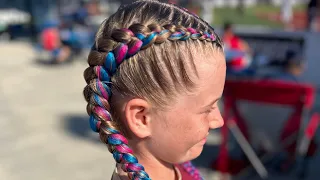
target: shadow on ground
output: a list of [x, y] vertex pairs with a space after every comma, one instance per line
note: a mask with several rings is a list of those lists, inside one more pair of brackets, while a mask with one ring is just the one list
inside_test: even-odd
[[53, 60], [49, 60], [44, 58], [37, 58], [33, 61], [35, 65], [39, 66], [43, 66], [58, 67], [64, 65], [69, 65], [73, 63], [75, 61], [73, 60], [69, 60], [62, 63], [59, 63]]
[[70, 115], [65, 115], [62, 119], [62, 125], [66, 132], [68, 134], [74, 137], [78, 138], [95, 143], [101, 143], [99, 138], [98, 134], [93, 132], [90, 127], [89, 124], [89, 117], [86, 115], [82, 115], [68, 114]]

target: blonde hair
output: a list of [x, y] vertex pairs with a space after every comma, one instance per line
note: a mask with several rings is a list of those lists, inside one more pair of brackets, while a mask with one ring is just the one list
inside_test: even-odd
[[119, 104], [123, 103], [127, 98], [141, 98], [146, 100], [154, 107], [166, 109], [173, 102], [179, 93], [186, 91], [192, 91], [196, 84], [191, 76], [197, 76], [196, 66], [194, 58], [207, 52], [216, 49], [222, 51], [222, 43], [219, 37], [215, 33], [213, 29], [205, 21], [183, 9], [173, 5], [150, 0], [140, 0], [122, 7], [102, 24], [97, 33], [95, 43], [88, 57], [88, 63], [90, 66], [84, 72], [84, 77], [88, 85], [84, 88], [84, 95], [87, 102], [88, 102], [87, 111], [90, 116], [91, 128], [99, 133], [102, 141], [108, 146], [109, 150], [114, 156], [117, 162], [123, 164], [123, 170], [128, 173], [130, 179], [137, 178], [149, 178], [146, 172], [144, 172], [142, 165], [138, 164], [137, 160], [128, 146], [125, 136], [128, 138], [129, 134], [124, 124], [120, 120]]

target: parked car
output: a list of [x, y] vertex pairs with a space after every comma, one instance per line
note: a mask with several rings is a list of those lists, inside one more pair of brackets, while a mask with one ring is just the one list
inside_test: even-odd
[[3, 39], [3, 37], [11, 39], [15, 38], [14, 37], [19, 35], [19, 33], [22, 33], [21, 29], [25, 28], [23, 27], [29, 24], [31, 20], [31, 16], [30, 14], [20, 10], [13, 8], [11, 9], [0, 9], [0, 38]]

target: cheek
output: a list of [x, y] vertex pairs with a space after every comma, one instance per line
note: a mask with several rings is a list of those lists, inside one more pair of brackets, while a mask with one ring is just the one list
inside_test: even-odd
[[171, 144], [176, 145], [173, 147], [179, 148], [179, 151], [183, 151], [193, 146], [204, 138], [205, 138], [209, 130], [209, 120], [211, 115], [198, 114], [186, 113], [174, 113], [176, 114], [171, 114], [162, 119], [158, 119], [159, 121], [153, 127], [153, 136], [159, 143], [163, 145], [165, 144], [171, 146]]
[[208, 121], [209, 116], [202, 114], [200, 115], [198, 114], [193, 116], [188, 119], [188, 122], [184, 123], [184, 137], [181, 137], [190, 144], [187, 145], [192, 146], [202, 140], [207, 134], [209, 130], [209, 126]]
[[207, 134], [209, 130], [208, 118], [203, 115], [195, 114], [197, 115], [185, 113], [183, 114], [177, 114], [172, 117], [164, 124], [166, 125], [161, 125], [161, 128], [158, 127], [157, 132], [158, 130], [158, 136], [160, 132], [161, 134], [162, 135], [157, 137], [161, 137], [162, 141], [168, 140], [166, 142], [171, 144], [175, 144], [175, 146], [181, 150], [178, 151], [183, 151], [190, 148], [196, 144], [204, 138]]
[[[202, 139], [206, 137], [209, 129], [207, 120], [204, 116], [198, 115], [176, 114], [174, 117], [170, 115], [171, 119], [167, 119], [163, 122], [157, 124], [158, 128], [154, 129], [154, 135], [151, 142], [148, 143], [149, 150], [156, 156], [161, 159], [168, 162], [175, 163], [179, 162], [182, 160], [188, 160], [197, 156], [200, 152], [201, 147], [199, 144]], [[162, 151], [165, 149], [170, 149], [170, 151]]]

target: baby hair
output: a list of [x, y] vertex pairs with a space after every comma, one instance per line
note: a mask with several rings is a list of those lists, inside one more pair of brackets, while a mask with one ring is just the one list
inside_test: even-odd
[[[92, 130], [99, 133], [101, 141], [106, 144], [116, 161], [132, 180], [147, 180], [151, 179], [128, 146], [128, 140], [131, 135], [124, 122], [120, 120], [121, 115], [119, 107], [126, 99], [135, 98], [142, 98], [156, 108], [163, 109], [169, 108], [170, 103], [174, 102], [178, 94], [185, 91], [190, 92], [195, 88], [196, 82], [191, 76], [198, 76], [193, 59], [199, 54], [204, 54], [210, 51], [217, 50], [222, 51], [222, 43], [212, 27], [200, 18], [184, 9], [174, 5], [152, 0], [140, 0], [119, 8], [117, 12], [104, 21], [98, 30], [94, 44], [88, 58], [89, 67], [83, 72], [87, 85], [84, 89], [84, 97], [88, 103], [87, 112], [90, 117], [89, 121]], [[202, 179], [199, 173], [189, 161], [182, 165], [195, 179]]]

